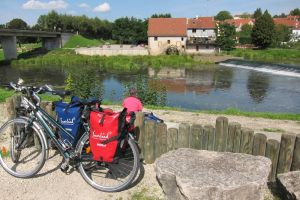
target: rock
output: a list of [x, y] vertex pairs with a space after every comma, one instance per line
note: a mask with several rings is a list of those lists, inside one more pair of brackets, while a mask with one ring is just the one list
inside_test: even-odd
[[278, 174], [277, 178], [277, 182], [279, 187], [281, 190], [281, 192], [282, 198], [287, 199], [300, 199], [300, 171], [294, 171], [290, 172], [281, 174]]
[[208, 199], [237, 200], [249, 200], [264, 199], [264, 194], [267, 187], [268, 176], [271, 170], [271, 162], [267, 157], [255, 156], [245, 154], [225, 153], [207, 151], [182, 148], [182, 149], [175, 150], [161, 156], [155, 163], [157, 177], [166, 195], [167, 199], [172, 200], [190, 199], [191, 200], [199, 199], [204, 200]]

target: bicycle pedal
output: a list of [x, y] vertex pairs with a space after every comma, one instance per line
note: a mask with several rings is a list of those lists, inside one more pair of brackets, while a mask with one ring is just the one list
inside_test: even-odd
[[66, 173], [68, 171], [69, 167], [69, 163], [67, 162], [65, 162], [61, 164], [60, 168], [62, 172]]

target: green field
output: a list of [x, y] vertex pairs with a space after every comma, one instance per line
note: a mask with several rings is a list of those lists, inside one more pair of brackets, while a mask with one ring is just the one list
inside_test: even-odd
[[69, 48], [86, 47], [90, 47], [102, 45], [106, 43], [113, 44], [116, 42], [112, 40], [107, 41], [94, 39], [89, 39], [84, 37], [80, 35], [73, 35], [69, 40], [64, 46], [64, 48]]
[[270, 49], [262, 50], [242, 49], [238, 49], [231, 51], [225, 53], [227, 54], [238, 57], [243, 57], [244, 59], [257, 61], [266, 62], [276, 63], [291, 64], [300, 65], [300, 50], [294, 49]]
[[3, 60], [4, 60], [4, 53], [2, 49], [0, 49], [0, 61]]

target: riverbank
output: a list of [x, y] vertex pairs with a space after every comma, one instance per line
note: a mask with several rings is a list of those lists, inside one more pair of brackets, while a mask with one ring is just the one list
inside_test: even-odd
[[76, 67], [76, 66], [81, 67], [83, 66], [88, 67], [97, 67], [98, 69], [110, 71], [114, 70], [133, 71], [137, 71], [141, 69], [151, 67], [157, 69], [164, 67], [177, 68], [210, 68], [209, 64], [214, 64], [213, 62], [198, 60], [194, 60], [193, 56], [185, 55], [174, 55], [170, 56], [166, 55], [154, 56], [112, 56], [108, 57], [104, 56], [93, 56], [77, 55], [74, 50], [68, 49], [58, 49], [50, 52], [44, 55], [26, 59], [13, 60], [11, 63], [12, 66], [19, 66], [21, 67], [32, 66], [40, 67], [47, 66]]
[[223, 53], [223, 54], [237, 57], [241, 57], [247, 60], [251, 60], [255, 61], [266, 62], [285, 64], [300, 65], [300, 51], [296, 49], [279, 49], [273, 48], [275, 49], [256, 50], [250, 49], [236, 49], [232, 51], [224, 52]]

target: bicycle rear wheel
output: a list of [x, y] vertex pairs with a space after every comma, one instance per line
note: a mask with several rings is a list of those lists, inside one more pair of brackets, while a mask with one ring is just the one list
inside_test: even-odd
[[126, 139], [122, 141], [121, 152], [117, 163], [110, 163], [100, 162], [93, 160], [89, 142], [89, 134], [85, 134], [79, 141], [76, 149], [79, 154], [79, 158], [80, 160], [78, 168], [80, 173], [86, 182], [96, 189], [101, 191], [108, 192], [115, 192], [123, 190], [127, 188], [132, 182], [136, 176], [139, 169], [139, 155], [137, 147], [135, 141], [131, 139]]
[[46, 156], [46, 148], [43, 136], [39, 133], [34, 125], [29, 125], [27, 120], [19, 118], [6, 122], [0, 129], [0, 163], [4, 170], [13, 176], [20, 178], [27, 178], [31, 177], [40, 171], [43, 166], [45, 162]]

